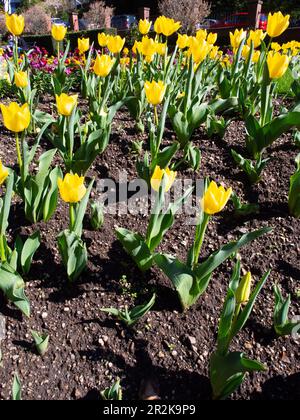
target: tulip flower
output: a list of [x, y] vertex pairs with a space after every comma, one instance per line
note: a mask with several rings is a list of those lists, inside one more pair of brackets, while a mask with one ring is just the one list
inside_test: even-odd
[[89, 50], [90, 45], [89, 40], [89, 38], [78, 38], [78, 48], [79, 52], [81, 55], [85, 53], [85, 52]]
[[8, 169], [3, 165], [1, 159], [0, 161], [0, 185], [2, 185], [8, 176], [9, 174]]
[[216, 43], [218, 35], [217, 33], [209, 33], [206, 40], [209, 44], [214, 45]]
[[60, 94], [62, 95], [56, 95], [56, 102], [58, 113], [64, 116], [69, 116], [71, 115], [73, 110], [77, 103], [78, 95], [70, 95], [70, 96], [64, 93]]
[[276, 52], [280, 51], [282, 48], [282, 47], [279, 43], [275, 42], [272, 42], [271, 45], [271, 49], [275, 51]]
[[161, 21], [160, 23], [161, 33], [167, 37], [171, 36], [172, 35], [176, 32], [177, 32], [180, 27], [181, 27], [181, 23], [179, 22], [175, 22], [174, 19], [166, 18], [168, 17], [163, 16]]
[[67, 28], [63, 25], [53, 24], [51, 30], [52, 37], [58, 42], [60, 42], [64, 39], [67, 32]]
[[107, 44], [107, 47], [112, 54], [116, 54], [120, 53], [124, 46], [125, 42], [125, 38], [121, 38], [118, 34], [117, 36], [109, 36]]
[[145, 56], [153, 56], [156, 52], [156, 44], [152, 38], [149, 38], [144, 36], [142, 39], [142, 40], [137, 46], [138, 51]]
[[150, 22], [146, 19], [142, 20], [142, 18], [139, 22], [138, 29], [139, 27], [139, 32], [143, 35], [144, 35], [148, 34], [151, 28], [152, 22]]
[[268, 35], [272, 38], [280, 36], [289, 26], [290, 15], [283, 16], [282, 12], [278, 12], [273, 14], [269, 12], [267, 26], [267, 31]]
[[11, 131], [18, 133], [23, 131], [28, 128], [29, 124], [30, 124], [31, 118], [29, 107], [27, 103], [21, 106], [19, 106], [16, 102], [12, 102], [7, 106], [1, 103], [0, 105], [3, 117], [3, 121], [6, 128]]
[[24, 29], [25, 24], [24, 20], [24, 16], [15, 14], [8, 15], [6, 12], [5, 17], [6, 27], [11, 34], [15, 36], [20, 36], [22, 33]]
[[112, 68], [114, 64], [114, 59], [112, 58], [108, 55], [100, 55], [102, 56], [97, 55], [93, 68], [94, 73], [98, 76], [102, 77], [106, 77], [111, 71]]
[[243, 305], [247, 303], [248, 303], [250, 297], [251, 291], [251, 287], [252, 279], [251, 272], [246, 272], [248, 273], [244, 276], [243, 276], [235, 293], [236, 301], [238, 305]]
[[184, 34], [185, 35], [178, 34], [177, 44], [179, 49], [184, 49], [188, 47], [190, 42], [190, 37], [188, 35]]
[[146, 81], [144, 87], [146, 95], [148, 102], [156, 107], [156, 106], [162, 102], [165, 94], [166, 88], [166, 87], [162, 81], [157, 82], [153, 80], [152, 82]]
[[214, 60], [215, 59], [218, 57], [219, 52], [219, 48], [218, 46], [214, 46], [211, 50], [209, 54], [210, 59]]
[[250, 32], [249, 36], [247, 40], [247, 44], [250, 48], [251, 46], [251, 42], [253, 42], [254, 48], [258, 48], [261, 44], [261, 43], [264, 39], [266, 35], [266, 33], [261, 30], [254, 30], [256, 31], [250, 30]]
[[19, 88], [24, 88], [28, 86], [28, 77], [26, 72], [22, 71], [16, 71], [14, 74], [14, 81], [15, 85]]
[[58, 178], [57, 182], [61, 198], [64, 202], [69, 203], [76, 203], [80, 201], [84, 196], [86, 192], [86, 188], [84, 184], [84, 177], [80, 177], [76, 174], [67, 173], [64, 178], [65, 179]]
[[98, 34], [98, 42], [100, 46], [101, 47], [103, 48], [107, 46], [109, 36], [103, 32]]
[[250, 47], [248, 45], [244, 45], [242, 51], [242, 56], [245, 60], [247, 59], [250, 52]]
[[196, 34], [196, 38], [199, 40], [206, 40], [207, 36], [207, 30], [205, 29], [201, 29], [197, 31]]
[[258, 63], [258, 62], [260, 58], [261, 52], [259, 50], [255, 50], [257, 51], [254, 51], [252, 58], [252, 62], [254, 63]]
[[163, 56], [166, 54], [166, 47], [167, 49], [166, 43], [156, 43], [156, 51], [158, 55]]
[[174, 182], [177, 174], [176, 172], [172, 171], [168, 168], [164, 169], [162, 169], [158, 166], [156, 166], [150, 181], [151, 185], [151, 186], [155, 191], [159, 191], [160, 186], [163, 178], [165, 175], [166, 180], [165, 185], [165, 192], [169, 191], [169, 190]]
[[192, 55], [193, 59], [196, 64], [200, 64], [206, 58], [209, 53], [211, 49], [211, 45], [209, 44], [203, 39], [198, 40], [197, 38], [193, 37], [190, 41], [190, 47], [188, 51], [188, 56]]
[[289, 67], [290, 59], [287, 55], [279, 53], [279, 52], [275, 53], [272, 51], [268, 53], [267, 62], [269, 73], [270, 80], [271, 79], [278, 79], [282, 77], [285, 73]]
[[237, 29], [233, 32], [235, 33], [230, 32], [230, 39], [231, 45], [233, 49], [238, 49], [241, 43], [246, 37], [246, 33], [243, 29], [239, 30]]
[[162, 32], [162, 28], [161, 21], [162, 23], [163, 16], [159, 16], [156, 20], [154, 24], [154, 30], [159, 36]]
[[202, 204], [203, 210], [206, 214], [211, 215], [215, 214], [223, 210], [227, 203], [232, 193], [232, 189], [230, 188], [226, 191], [223, 186], [218, 187], [214, 181], [211, 181], [206, 191], [202, 200]]

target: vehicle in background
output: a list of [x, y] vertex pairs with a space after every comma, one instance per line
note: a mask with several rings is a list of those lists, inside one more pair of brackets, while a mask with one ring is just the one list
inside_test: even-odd
[[205, 19], [200, 23], [196, 25], [196, 30], [201, 29], [208, 29], [218, 24], [218, 20], [214, 19], [208, 19], [210, 18], [206, 19]]
[[70, 26], [69, 22], [66, 21], [60, 18], [51, 18], [51, 23], [57, 25], [62, 25], [68, 28], [70, 27]]
[[[245, 29], [250, 26], [251, 26], [249, 20], [249, 13], [245, 12], [239, 12], [241, 13], [236, 13], [230, 16], [223, 20], [217, 21], [217, 23], [212, 25], [211, 28], [217, 29], [222, 28], [245, 28]], [[260, 16], [258, 29], [266, 30], [267, 26], [267, 15], [265, 14], [261, 14]]]
[[137, 18], [133, 15], [116, 15], [111, 18], [111, 26], [119, 30], [129, 30], [132, 26], [137, 25]]

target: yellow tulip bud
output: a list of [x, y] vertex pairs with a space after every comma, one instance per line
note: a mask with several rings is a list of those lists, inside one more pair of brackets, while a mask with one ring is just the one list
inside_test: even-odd
[[15, 85], [19, 88], [23, 88], [27, 87], [28, 83], [28, 80], [27, 73], [22, 71], [16, 71], [14, 74], [14, 81]]
[[147, 99], [149, 103], [155, 106], [156, 106], [162, 102], [165, 94], [166, 88], [163, 82], [161, 81], [157, 82], [155, 81], [151, 81], [153, 82], [146, 81], [144, 87]]
[[10, 15], [6, 13], [5, 16], [6, 27], [11, 34], [15, 36], [20, 36], [22, 33], [24, 29], [25, 24], [24, 20], [24, 16], [20, 15], [12, 14]]
[[245, 60], [247, 59], [250, 52], [250, 47], [248, 45], [244, 45], [242, 51], [242, 56]]
[[9, 174], [8, 169], [3, 165], [1, 159], [0, 162], [0, 185], [2, 185], [4, 181], [5, 181]]
[[85, 52], [89, 50], [90, 45], [89, 44], [89, 38], [78, 38], [78, 49], [80, 54], [84, 54]]
[[232, 48], [235, 49], [239, 48], [239, 47], [241, 43], [246, 37], [246, 33], [243, 29], [239, 30], [237, 29], [233, 32], [235, 33], [230, 32], [230, 40]]
[[199, 40], [206, 40], [207, 36], [207, 30], [205, 29], [201, 29], [197, 31], [196, 34], [196, 38]]
[[219, 49], [219, 47], [218, 46], [214, 46], [211, 50], [209, 54], [210, 59], [214, 60], [215, 59], [218, 57]]
[[76, 203], [80, 201], [84, 196], [86, 192], [86, 188], [84, 184], [84, 177], [80, 177], [76, 174], [67, 173], [64, 178], [65, 179], [58, 178], [58, 182], [57, 180], [60, 195], [63, 201], [69, 203]]
[[280, 36], [289, 26], [290, 15], [283, 16], [282, 12], [278, 12], [273, 14], [269, 12], [267, 26], [267, 31], [268, 35], [272, 38]]
[[93, 68], [94, 73], [98, 76], [101, 77], [106, 77], [111, 71], [114, 64], [114, 59], [112, 58], [108, 55], [100, 55], [102, 56], [97, 55]]
[[156, 43], [156, 51], [158, 55], [163, 56], [165, 55], [166, 51], [166, 43]]
[[251, 44], [251, 42], [253, 42], [254, 48], [258, 48], [261, 44], [261, 43], [264, 39], [266, 35], [266, 33], [261, 30], [254, 30], [256, 31], [250, 30], [250, 32], [249, 36], [247, 40], [247, 44], [250, 48]]
[[154, 29], [157, 34], [162, 34], [168, 37], [174, 34], [181, 26], [180, 22], [175, 22], [174, 19], [171, 19], [164, 16], [159, 16], [161, 17], [158, 17], [154, 25]]
[[101, 48], [102, 46], [102, 48], [107, 46], [108, 40], [108, 38], [109, 36], [103, 32], [98, 34], [98, 42], [100, 46]]
[[232, 189], [230, 188], [226, 191], [223, 186], [218, 187], [214, 181], [211, 181], [207, 189], [201, 202], [203, 210], [206, 214], [212, 215], [217, 213], [223, 210], [227, 203], [232, 193]]
[[190, 47], [188, 51], [188, 56], [192, 55], [193, 59], [196, 64], [200, 64], [207, 56], [212, 48], [210, 44], [209, 44], [203, 39], [198, 40], [197, 38], [193, 37], [190, 40]]
[[56, 101], [57, 109], [59, 114], [65, 116], [69, 116], [71, 115], [73, 110], [77, 103], [78, 95], [70, 95], [70, 96], [64, 93], [60, 94], [62, 95], [56, 95]]
[[108, 39], [107, 46], [109, 50], [112, 54], [116, 54], [120, 53], [124, 46], [125, 42], [125, 38], [121, 38], [118, 34], [117, 36], [109, 36]]
[[145, 56], [152, 56], [155, 54], [156, 50], [156, 44], [152, 38], [144, 37], [143, 37], [141, 42], [137, 45], [137, 47], [140, 53], [141, 53]]
[[53, 24], [51, 30], [52, 37], [58, 42], [62, 41], [64, 38], [67, 32], [67, 28], [63, 25]]
[[3, 121], [6, 128], [11, 131], [18, 133], [23, 131], [28, 128], [29, 124], [30, 124], [31, 118], [29, 107], [27, 103], [21, 106], [19, 106], [16, 102], [12, 102], [7, 106], [3, 105], [5, 104], [0, 104], [1, 109], [3, 117]]
[[274, 43], [271, 43], [271, 49], [275, 51], [276, 52], [280, 51], [282, 48], [280, 44], [276, 42], [272, 42]]
[[237, 305], [246, 304], [249, 300], [251, 292], [251, 287], [252, 279], [251, 272], [246, 272], [248, 273], [244, 276], [243, 276], [240, 282], [235, 294], [236, 298]]
[[213, 45], [215, 44], [217, 40], [217, 35], [218, 37], [217, 33], [209, 33], [207, 37], [207, 39], [206, 39], [209, 44]]
[[252, 62], [255, 63], [257, 63], [258, 62], [260, 58], [260, 54], [261, 54], [259, 50], [255, 50], [257, 51], [254, 51], [252, 58]]
[[150, 22], [146, 19], [142, 20], [142, 18], [139, 22], [138, 29], [139, 27], [139, 32], [143, 35], [144, 35], [148, 34], [151, 28], [152, 22]]
[[152, 176], [151, 179], [151, 186], [155, 191], [159, 191], [160, 186], [163, 178], [165, 175], [166, 180], [165, 187], [165, 192], [169, 191], [169, 190], [174, 182], [177, 174], [176, 172], [172, 171], [168, 168], [164, 169], [162, 169], [158, 166], [156, 166]]
[[282, 77], [285, 73], [289, 67], [290, 59], [287, 55], [279, 53], [279, 52], [275, 53], [272, 51], [268, 53], [267, 62], [269, 73], [269, 77], [272, 79], [278, 79]]
[[178, 34], [177, 44], [179, 49], [184, 49], [188, 47], [190, 42], [190, 39], [188, 35], [184, 34], [185, 35]]

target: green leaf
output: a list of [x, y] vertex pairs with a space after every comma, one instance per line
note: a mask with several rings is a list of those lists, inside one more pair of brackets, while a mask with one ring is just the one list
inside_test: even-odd
[[26, 240], [23, 246], [21, 254], [20, 259], [21, 266], [24, 274], [28, 274], [30, 270], [32, 260], [33, 256], [40, 245], [40, 232], [36, 231]]
[[275, 304], [274, 315], [274, 328], [277, 335], [282, 336], [290, 335], [294, 331], [300, 330], [300, 321], [296, 321], [294, 322], [289, 320], [288, 317], [291, 301], [291, 297], [292, 296], [288, 295], [287, 299], [284, 299], [281, 293], [281, 291], [278, 285], [274, 285]]
[[84, 196], [80, 202], [78, 209], [76, 212], [76, 219], [74, 227], [74, 233], [79, 237], [81, 237], [82, 232], [82, 228], [83, 218], [84, 218], [91, 191], [94, 181], [93, 179], [90, 183]]
[[58, 245], [61, 257], [64, 265], [67, 271], [68, 278], [71, 282], [75, 281], [86, 267], [88, 258], [87, 253], [86, 246], [79, 236], [73, 231], [65, 230], [59, 234], [58, 239]]
[[19, 377], [17, 373], [15, 373], [13, 381], [12, 390], [12, 400], [21, 400], [21, 383]]
[[1, 264], [0, 269], [0, 288], [8, 300], [9, 300], [28, 317], [30, 316], [30, 306], [29, 301], [25, 294], [25, 283], [24, 281], [14, 268], [10, 266], [7, 262]]
[[2, 200], [2, 205], [0, 213], [0, 235], [5, 235], [6, 230], [8, 225], [8, 220], [11, 204], [11, 200], [13, 192], [14, 180], [14, 173], [12, 170], [6, 180], [6, 192], [3, 199]]
[[48, 348], [49, 342], [49, 338], [50, 338], [48, 334], [41, 334], [36, 331], [32, 330], [31, 329], [31, 333], [34, 340], [38, 353], [42, 356], [45, 354]]

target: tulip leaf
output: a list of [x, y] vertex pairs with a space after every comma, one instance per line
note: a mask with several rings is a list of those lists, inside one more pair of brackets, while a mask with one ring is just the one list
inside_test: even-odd
[[23, 246], [22, 249], [20, 256], [20, 263], [24, 274], [28, 274], [30, 270], [32, 260], [33, 256], [40, 245], [40, 233], [41, 232], [37, 231], [32, 234], [32, 235], [28, 237]]
[[6, 180], [6, 192], [3, 199], [1, 199], [2, 207], [1, 205], [0, 218], [0, 235], [5, 235], [6, 230], [8, 225], [8, 220], [11, 204], [11, 200], [13, 192], [14, 180], [14, 173], [12, 170], [9, 174], [8, 178]]
[[21, 396], [21, 383], [19, 377], [17, 373], [16, 372], [13, 379], [12, 392], [12, 400], [17, 401], [22, 399]]
[[83, 219], [84, 218], [92, 187], [93, 187], [94, 180], [92, 180], [89, 185], [84, 196], [80, 202], [77, 210], [76, 211], [76, 218], [74, 228], [73, 230], [75, 234], [79, 237], [81, 237], [82, 233], [82, 229]]
[[291, 321], [288, 319], [288, 315], [291, 303], [291, 297], [289, 294], [285, 300], [283, 296], [280, 289], [278, 285], [275, 285], [274, 288], [275, 301], [274, 318], [274, 327], [275, 331], [278, 336], [284, 336], [292, 334], [292, 332], [298, 333], [300, 330], [300, 321]]
[[87, 251], [86, 246], [79, 236], [73, 231], [65, 230], [59, 234], [58, 239], [58, 245], [62, 260], [67, 272], [68, 277], [71, 282], [75, 281], [80, 275], [85, 268], [87, 263]]

